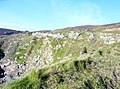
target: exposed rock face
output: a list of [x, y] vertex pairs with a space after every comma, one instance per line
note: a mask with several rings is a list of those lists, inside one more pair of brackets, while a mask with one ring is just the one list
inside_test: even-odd
[[0, 49], [0, 61], [3, 57], [4, 59], [5, 53], [3, 51], [3, 50]]
[[[1, 61], [1, 66], [2, 66], [1, 70], [1, 74], [0, 83], [2, 80], [2, 83], [8, 82], [12, 80], [20, 78], [22, 74], [23, 75], [25, 72], [32, 70], [32, 68], [27, 68], [30, 66], [26, 67], [26, 63], [20, 64], [17, 63], [17, 62], [9, 60], [10, 59], [5, 59]], [[2, 77], [3, 72], [4, 74]], [[30, 69], [31, 70], [29, 70], [29, 69]]]
[[[2, 83], [11, 81], [12, 80], [20, 78], [20, 77], [25, 75], [30, 72], [34, 68], [42, 67], [46, 65], [50, 65], [53, 61], [53, 59], [52, 46], [50, 41], [47, 37], [46, 35], [45, 37], [43, 36], [47, 33], [43, 34], [42, 32], [43, 35], [40, 34], [35, 35], [35, 38], [33, 36], [33, 39], [29, 41], [31, 42], [29, 43], [24, 44], [24, 48], [23, 46], [19, 46], [19, 44], [21, 41], [22, 40], [18, 38], [16, 39], [16, 37], [13, 39], [15, 39], [18, 41], [16, 43], [15, 40], [13, 40], [14, 42], [12, 43], [12, 39], [10, 43], [10, 44], [6, 50], [6, 56], [4, 55], [5, 56], [4, 58], [1, 54], [0, 66], [1, 64], [2, 68], [5, 72], [5, 76], [0, 78], [2, 79], [0, 80]], [[40, 55], [36, 55], [36, 54], [32, 48], [34, 48], [35, 45], [36, 47], [36, 41], [40, 38], [36, 38], [38, 36], [36, 35], [40, 35], [44, 37], [43, 41], [43, 45], [41, 46], [41, 50], [37, 50]], [[12, 56], [12, 55], [16, 55], [16, 56], [20, 55], [19, 58], [19, 60], [22, 60], [24, 57], [27, 61], [23, 63], [18, 63], [16, 58], [13, 60], [12, 60], [8, 58]], [[23, 53], [18, 51], [17, 53], [17, 49], [18, 45], [21, 50], [26, 50], [28, 49], [26, 48], [31, 46], [30, 51], [29, 49], [28, 53], [24, 54]], [[31, 58], [31, 53], [34, 56], [32, 57]], [[52, 36], [54, 37], [54, 35], [49, 35]], [[0, 53], [3, 54], [3, 52]], [[56, 34], [55, 36], [57, 37]], [[9, 41], [8, 42], [9, 44]]]
[[36, 33], [32, 33], [32, 35], [38, 37], [36, 38], [40, 38], [48, 36], [55, 38], [63, 38], [64, 36], [64, 35], [59, 33], [57, 34], [47, 33], [35, 32]]
[[100, 34], [99, 38], [100, 36], [101, 40], [102, 38], [104, 42], [106, 44], [111, 44], [120, 42], [120, 35], [116, 34], [117, 35], [107, 34], [105, 33], [103, 34], [104, 33]]
[[71, 31], [68, 35], [69, 38], [73, 38], [76, 39], [79, 35], [79, 33], [77, 32]]
[[4, 42], [2, 41], [0, 41], [0, 61], [3, 57], [4, 59], [5, 54], [3, 50], [1, 49], [1, 45], [2, 46]]
[[[68, 31], [60, 32], [62, 31], [55, 33], [46, 33], [36, 32], [28, 34], [22, 34], [12, 35], [3, 39], [5, 43], [0, 43], [4, 45], [4, 51], [0, 48], [0, 66], [1, 64], [0, 73], [0, 83], [6, 83], [12, 80], [18, 79], [22, 77], [22, 76], [26, 76], [29, 73], [34, 69], [37, 71], [39, 69], [47, 68], [52, 67], [51, 69], [45, 72], [45, 74], [49, 72], [49, 71], [53, 71], [50, 73], [54, 74], [54, 68], [56, 71], [56, 76], [61, 80], [55, 81], [57, 80], [54, 81], [54, 76], [49, 77], [47, 82], [45, 82], [50, 84], [50, 83], [54, 82], [58, 83], [64, 83], [68, 84], [68, 80], [71, 84], [75, 84], [75, 83], [79, 78], [78, 84], [79, 86], [79, 83], [84, 84], [85, 87], [89, 88], [93, 88], [93, 85], [97, 83], [100, 79], [100, 83], [102, 83], [105, 87], [111, 85], [113, 80], [114, 81], [118, 81], [120, 79], [119, 74], [119, 63], [115, 61], [120, 59], [119, 54], [120, 56], [119, 44], [120, 40], [119, 39], [120, 35], [118, 33], [116, 34], [102, 33], [104, 32], [98, 33], [86, 31], [85, 32], [73, 31]], [[108, 85], [105, 80], [106, 79], [111, 79], [108, 83]], [[114, 43], [118, 43], [118, 45], [114, 45]], [[92, 84], [91, 80], [95, 82]], [[106, 78], [106, 76], [108, 77], [110, 78]], [[52, 78], [53, 80], [52, 82], [51, 82]], [[113, 85], [110, 87], [113, 87], [114, 83]], [[96, 78], [96, 80], [93, 79]], [[71, 63], [70, 65], [68, 64]], [[58, 68], [56, 67], [59, 66]], [[67, 70], [65, 69], [68, 68]]]
[[5, 72], [1, 67], [0, 65], [0, 78], [6, 77], [5, 76], [4, 72]]
[[[51, 65], [54, 61], [54, 55], [53, 50], [54, 50], [56, 54], [57, 51], [61, 51], [59, 53], [63, 52], [62, 51], [62, 47], [66, 47], [69, 46], [67, 42], [67, 39], [77, 40], [77, 36], [78, 37], [80, 33], [72, 31], [68, 32], [70, 33], [67, 33], [68, 38], [64, 39], [66, 37], [61, 33], [54, 34], [50, 33], [39, 33], [41, 32], [32, 33], [32, 37], [30, 34], [30, 36], [32, 39], [27, 42], [23, 42], [25, 43], [21, 45], [21, 42], [25, 40], [23, 38], [19, 38], [16, 36], [12, 36], [12, 39], [11, 39], [6, 42], [11, 43], [8, 46], [8, 47], [4, 53], [1, 49], [0, 52], [0, 57], [2, 60], [0, 61], [2, 68], [5, 72], [5, 74], [3, 78], [1, 78], [3, 82], [9, 82], [11, 80], [20, 78], [20, 77], [25, 75], [30, 72], [33, 68], [37, 68], [42, 67], [47, 65]], [[89, 41], [94, 45], [97, 39], [91, 32], [87, 32], [88, 37]], [[81, 55], [87, 54], [89, 53], [87, 47], [83, 47], [81, 51]], [[71, 58], [72, 56], [72, 54], [62, 57], [66, 60]], [[55, 42], [55, 46], [51, 45], [53, 44], [51, 38], [57, 40], [57, 45]], [[38, 47], [41, 49], [39, 49], [33, 50], [34, 47], [36, 47], [36, 45], [42, 45]], [[22, 59], [26, 60], [26, 61], [22, 63], [18, 63], [17, 60], [24, 60]], [[58, 39], [62, 39], [66, 40], [62, 42], [62, 44], [59, 43]], [[15, 56], [14, 60], [9, 59], [10, 55], [11, 56], [13, 55]], [[102, 37], [100, 33], [100, 39], [101, 37], [104, 41], [106, 37]], [[24, 37], [29, 36], [24, 34], [22, 36]], [[103, 55], [101, 51], [99, 51], [100, 55]], [[58, 60], [62, 59], [59, 57], [57, 57]], [[26, 52], [24, 51], [29, 50]], [[20, 48], [19, 49], [19, 50], [16, 49]], [[85, 38], [81, 39], [82, 40]], [[40, 41], [41, 43], [38, 42]], [[75, 42], [74, 40], [73, 43]], [[5, 54], [6, 53], [6, 57]], [[58, 53], [57, 55], [59, 55]], [[4, 57], [5, 55], [5, 58]]]

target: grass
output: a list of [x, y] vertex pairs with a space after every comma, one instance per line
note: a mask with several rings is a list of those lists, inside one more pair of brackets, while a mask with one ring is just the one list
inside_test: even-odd
[[103, 54], [106, 54], [101, 56], [96, 50], [95, 54], [91, 55], [88, 57], [84, 59], [84, 56], [83, 58], [73, 59], [69, 61], [64, 62], [50, 67], [50, 66], [43, 68], [36, 72], [34, 71], [30, 74], [27, 76], [8, 85], [5, 87], [9, 86], [9, 89], [47, 89], [56, 89], [54, 88], [61, 89], [88, 89], [102, 89], [115, 87], [113, 88], [119, 88], [119, 82], [115, 83], [115, 82], [112, 78], [110, 74], [110, 71], [113, 71], [112, 67], [114, 67], [119, 63], [115, 64], [117, 63], [115, 62], [120, 60], [118, 59], [116, 59], [111, 55], [109, 58], [113, 58], [115, 59], [114, 60], [109, 60], [109, 64], [112, 63], [111, 65], [108, 65], [108, 63], [105, 56], [108, 55], [107, 51], [113, 49], [117, 47], [117, 45], [113, 44], [114, 48], [111, 47], [113, 46], [106, 46], [100, 49], [103, 51], [106, 50]]
[[[49, 44], [44, 45], [44, 39], [46, 38], [42, 38], [30, 37], [31, 39], [27, 39], [22, 42], [21, 45], [22, 46], [26, 43], [30, 42], [30, 40], [34, 40], [32, 44], [28, 47], [27, 46], [27, 50], [23, 50], [19, 48], [18, 47], [17, 51], [23, 53], [19, 55], [18, 56], [18, 57], [30, 52], [29, 57], [34, 58], [34, 56], [36, 56], [40, 55], [41, 58], [44, 58], [44, 60], [47, 60], [47, 56], [43, 55], [46, 51], [46, 54], [50, 52], [47, 50], [52, 51], [52, 55], [54, 59], [54, 61], [51, 65], [47, 66], [43, 66], [42, 68], [38, 68], [34, 70], [29, 74], [18, 80], [13, 81], [5, 86], [2, 86], [6, 89], [119, 89], [120, 85], [119, 81], [114, 79], [113, 76], [120, 76], [117, 74], [119, 74], [115, 69], [119, 66], [120, 52], [120, 43], [118, 43], [107, 45], [103, 44], [103, 40], [98, 39], [93, 43], [87, 39], [90, 36], [83, 32], [81, 36], [85, 39], [72, 39], [65, 37], [68, 39], [64, 39], [62, 38], [56, 39], [51, 37], [47, 37], [50, 42], [51, 43]], [[80, 57], [80, 54], [84, 48], [85, 47], [86, 47], [87, 53], [83, 53]], [[26, 61], [25, 59], [21, 60], [18, 58], [19, 63]], [[56, 50], [55, 48], [58, 45], [62, 46]], [[98, 38], [97, 34], [93, 33], [95, 34], [95, 38]], [[63, 33], [67, 33], [69, 31], [63, 31]], [[50, 44], [51, 45], [52, 47], [48, 49]], [[68, 61], [64, 58], [67, 57]], [[64, 46], [63, 45], [64, 42], [66, 42]], [[68, 56], [71, 54], [71, 57]], [[100, 30], [101, 32], [101, 29], [97, 29]]]

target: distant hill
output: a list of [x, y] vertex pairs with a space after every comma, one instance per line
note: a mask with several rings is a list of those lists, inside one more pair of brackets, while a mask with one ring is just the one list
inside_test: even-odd
[[99, 27], [106, 28], [104, 29], [115, 28], [119, 28], [120, 26], [120, 22], [116, 23], [109, 24], [101, 25], [85, 25], [81, 26], [69, 27], [63, 29], [72, 30], [90, 30], [95, 29]]
[[11, 30], [13, 29], [0, 28], [0, 35], [8, 35], [21, 33], [24, 31]]
[[39, 30], [41, 31], [37, 30], [39, 31], [32, 31], [35, 32], [39, 32], [44, 33], [51, 32], [51, 30]]

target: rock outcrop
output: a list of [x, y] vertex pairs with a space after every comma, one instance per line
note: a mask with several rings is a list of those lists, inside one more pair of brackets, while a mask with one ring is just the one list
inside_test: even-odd
[[[120, 55], [120, 34], [113, 32], [115, 33], [108, 32], [109, 30], [106, 31], [106, 28], [102, 29], [102, 31], [99, 27], [97, 31], [93, 30], [92, 31], [88, 29], [84, 31], [75, 30], [68, 30], [68, 29], [49, 32], [43, 33], [45, 32], [31, 32], [16, 34], [11, 35], [6, 37], [2, 37], [0, 40], [0, 84], [8, 84], [8, 85], [4, 86], [11, 89], [17, 87], [18, 89], [22, 87], [24, 87], [27, 89], [31, 88], [36, 89], [49, 88], [53, 89], [62, 88], [70, 88], [74, 89], [79, 88], [102, 89], [106, 88], [110, 89], [114, 89], [119, 87], [120, 73], [120, 67], [119, 63]], [[12, 80], [16, 80], [14, 85], [12, 81]], [[96, 29], [96, 26], [95, 28], [93, 27], [92, 29]]]

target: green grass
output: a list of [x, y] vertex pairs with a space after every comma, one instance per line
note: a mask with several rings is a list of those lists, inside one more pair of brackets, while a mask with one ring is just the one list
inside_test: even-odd
[[[111, 46], [106, 46], [100, 49], [103, 51], [106, 50], [106, 51], [102, 53], [107, 55], [100, 55], [97, 50], [93, 55], [91, 55], [85, 59], [84, 57], [82, 58], [78, 57], [77, 59], [72, 59], [68, 61], [52, 66], [49, 66], [39, 70], [40, 71], [35, 72], [34, 70], [32, 73], [25, 77], [19, 80], [13, 82], [7, 85], [6, 88], [9, 87], [9, 89], [56, 89], [54, 88], [61, 89], [88, 89], [104, 89], [107, 87], [108, 89], [113, 87], [117, 89], [119, 89], [119, 82], [115, 82], [112, 78], [110, 74], [112, 74], [109, 72], [113, 71], [113, 67], [117, 66], [118, 64], [119, 59], [117, 59], [111, 55], [107, 60], [106, 57], [106, 56], [110, 54], [107, 53], [108, 49], [110, 52], [111, 50], [119, 46], [112, 45], [114, 46], [114, 48]], [[113, 58], [113, 60], [109, 60], [109, 58]], [[109, 62], [110, 65], [108, 65], [108, 60]]]
[[[1, 88], [3, 87], [6, 89], [113, 89], [119, 89], [120, 85], [120, 83], [118, 80], [114, 80], [113, 78], [113, 74], [115, 71], [115, 75], [119, 77], [119, 75], [115, 69], [119, 66], [120, 52], [120, 43], [118, 43], [107, 45], [103, 44], [103, 40], [98, 39], [98, 33], [94, 32], [93, 31], [95, 38], [97, 38], [97, 39], [94, 44], [90, 41], [88, 41], [89, 34], [88, 36], [85, 32], [82, 32], [81, 36], [85, 39], [71, 39], [69, 38], [65, 39], [61, 38], [57, 39], [51, 37], [47, 37], [49, 40], [52, 47], [52, 48], [49, 49], [53, 53], [52, 55], [54, 59], [54, 62], [50, 65], [42, 68], [38, 70], [34, 69], [31, 73], [24, 77], [18, 80], [13, 81], [5, 86], [1, 86]], [[16, 56], [17, 58], [18, 56], [17, 60], [20, 64], [27, 60], [25, 59], [19, 59], [20, 56], [24, 56], [26, 53], [32, 58], [39, 55], [43, 60], [47, 60], [46, 56], [44, 56], [45, 51], [47, 55], [48, 51], [49, 45], [49, 44], [44, 45], [43, 43], [45, 38], [41, 38], [33, 37], [30, 36], [20, 43], [20, 46], [22, 46], [26, 43], [28, 43], [32, 40], [34, 40], [30, 46], [25, 48], [27, 48], [27, 50], [23, 50], [19, 47], [18, 46], [17, 52], [21, 52], [22, 53]], [[84, 54], [84, 53], [80, 56], [84, 48], [85, 46], [88, 52]], [[66, 30], [62, 31], [60, 32], [65, 34], [66, 33], [71, 31]], [[53, 49], [58, 45], [62, 46], [58, 49]], [[63, 44], [66, 40], [65, 46], [63, 46]], [[68, 57], [69, 60], [66, 60], [65, 57]], [[70, 53], [73, 56], [69, 57]], [[101, 31], [101, 28], [97, 29]], [[63, 62], [60, 61], [64, 60], [63, 61]]]

